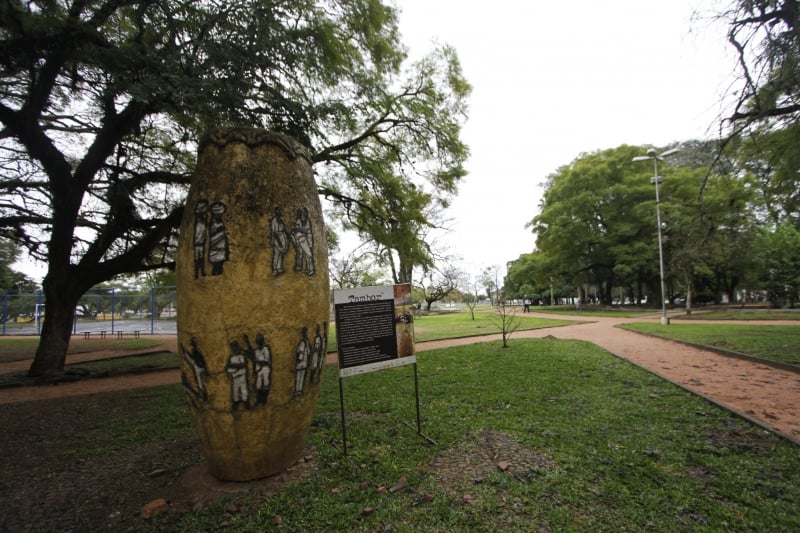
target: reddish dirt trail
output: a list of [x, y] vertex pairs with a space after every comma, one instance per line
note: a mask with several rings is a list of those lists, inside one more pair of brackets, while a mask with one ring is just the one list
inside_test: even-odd
[[[535, 338], [550, 337], [590, 341], [616, 355], [704, 397], [753, 421], [778, 432], [800, 444], [800, 373], [779, 369], [763, 364], [730, 357], [675, 342], [642, 335], [614, 327], [624, 322], [643, 321], [641, 317], [630, 319], [592, 317], [590, 322], [568, 326], [515, 332], [511, 338]], [[178, 369], [141, 374], [88, 380], [43, 387], [24, 387], [0, 389], [0, 404], [12, 403], [131, 389], [181, 382]], [[500, 334], [486, 336], [417, 343], [417, 351], [499, 340]], [[27, 366], [28, 362], [0, 364], [0, 373], [19, 371]], [[163, 336], [160, 348], [177, 351], [176, 336]], [[73, 355], [68, 361], [72, 363], [88, 359], [105, 357], [109, 355], [96, 352], [78, 357]], [[800, 325], [797, 321], [757, 321], [758, 325]], [[336, 359], [329, 355], [328, 363], [335, 363]], [[691, 323], [704, 323], [700, 319]], [[554, 318], [543, 313], [542, 317]], [[577, 316], [567, 318], [584, 319]]]

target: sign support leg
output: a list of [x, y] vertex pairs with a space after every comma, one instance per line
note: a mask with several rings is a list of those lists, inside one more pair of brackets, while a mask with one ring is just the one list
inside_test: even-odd
[[417, 364], [415, 363], [413, 364], [414, 374], [416, 406], [417, 431], [419, 435], [422, 435], [421, 424], [420, 406], [419, 395], [419, 390], [417, 368]]
[[343, 382], [343, 378], [339, 377], [340, 403], [340, 413], [342, 429], [342, 433], [343, 453], [346, 458], [347, 455], [347, 446], [346, 423], [345, 418], [344, 399]]

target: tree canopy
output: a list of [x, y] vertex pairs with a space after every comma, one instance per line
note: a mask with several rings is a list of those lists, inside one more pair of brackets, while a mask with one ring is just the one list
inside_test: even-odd
[[[512, 284], [514, 296], [541, 293], [553, 282], [573, 287], [579, 294], [588, 286], [594, 287], [600, 301], [609, 305], [622, 290], [625, 300], [661, 302], [657, 235], [656, 199], [651, 181], [652, 169], [631, 160], [647, 150], [643, 147], [621, 146], [616, 148], [583, 155], [548, 178], [540, 213], [529, 223], [537, 237], [536, 250], [512, 263], [508, 279]], [[730, 299], [753, 265], [751, 249], [757, 226], [753, 211], [754, 200], [748, 178], [729, 173], [711, 172], [702, 163], [714, 160], [715, 143], [687, 143], [687, 151], [673, 161], [684, 166], [674, 166], [671, 158], [660, 164], [660, 205], [668, 295], [695, 290], [705, 290], [713, 294], [726, 294]]]
[[0, 234], [48, 265], [43, 287], [47, 302], [45, 324], [31, 375], [62, 371], [75, 302], [86, 289], [121, 274], [170, 266], [187, 186], [191, 180], [197, 141], [206, 130], [220, 126], [257, 126], [292, 135], [311, 149], [321, 193], [334, 200], [335, 212], [343, 217], [372, 207], [374, 217], [388, 219], [395, 214], [376, 210], [375, 197], [404, 193], [415, 183], [442, 197], [454, 193], [469, 151], [459, 138], [470, 87], [463, 77], [456, 53], [444, 46], [407, 68], [394, 9], [378, 0], [165, 0], [11, 1], [0, 4], [0, 124]]
[[796, 123], [800, 117], [800, 4], [799, 0], [735, 0], [729, 9], [720, 15], [729, 24], [728, 39], [738, 53], [741, 81], [737, 104], [729, 120], [741, 128], [766, 120], [772, 123]]

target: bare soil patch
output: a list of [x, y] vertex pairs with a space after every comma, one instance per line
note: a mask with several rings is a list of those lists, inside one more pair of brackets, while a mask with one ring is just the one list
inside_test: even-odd
[[479, 435], [461, 442], [438, 457], [426, 469], [448, 493], [451, 497], [465, 504], [473, 504], [475, 500], [470, 488], [483, 483], [494, 473], [510, 476], [523, 483], [528, 483], [532, 479], [556, 468], [556, 464], [553, 458], [539, 453], [529, 447], [521, 444], [505, 433], [498, 431], [483, 431]]

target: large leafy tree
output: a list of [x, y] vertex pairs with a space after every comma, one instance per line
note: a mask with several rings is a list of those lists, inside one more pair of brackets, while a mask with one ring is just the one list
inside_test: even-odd
[[426, 182], [447, 194], [455, 190], [468, 151], [459, 138], [468, 88], [453, 50], [443, 48], [404, 72], [404, 52], [398, 37], [395, 10], [378, 0], [148, 0], [9, 0], [0, 4], [0, 234], [24, 246], [28, 253], [48, 265], [43, 285], [47, 304], [41, 339], [30, 375], [62, 372], [74, 306], [87, 289], [120, 274], [170, 267], [176, 227], [181, 219], [186, 187], [190, 182], [196, 141], [208, 128], [219, 126], [260, 126], [292, 135], [311, 148], [322, 192], [344, 210], [367, 206], [395, 180]]
[[577, 287], [587, 283], [598, 287], [600, 299], [605, 303], [610, 303], [614, 286], [633, 287], [641, 283], [654, 288], [658, 286], [657, 249], [654, 245], [656, 232], [653, 190], [640, 164], [631, 162], [633, 158], [645, 152], [641, 147], [622, 146], [618, 148], [583, 155], [548, 178], [540, 213], [529, 223], [537, 237], [536, 248], [547, 257], [552, 276]]
[[779, 129], [757, 129], [733, 143], [740, 167], [750, 175], [754, 191], [758, 195], [756, 199], [757, 211], [763, 222], [774, 227], [785, 222], [791, 224], [800, 230], [800, 189], [798, 179], [800, 168], [800, 152], [796, 149], [800, 142], [800, 123], [795, 123]]
[[[614, 287], [624, 288], [633, 301], [646, 294], [651, 302], [660, 300], [655, 196], [650, 181], [652, 170], [630, 160], [644, 152], [644, 148], [622, 147], [584, 155], [549, 177], [540, 213], [531, 223], [537, 238], [537, 252], [544, 257], [514, 265], [516, 277], [545, 268], [550, 275], [576, 287], [588, 283], [596, 286], [602, 303], [610, 303]], [[752, 245], [755, 226], [749, 182], [731, 173], [709, 171], [703, 164], [717, 160], [713, 143], [687, 142], [686, 150], [661, 165], [660, 203], [667, 296], [682, 290], [705, 289], [714, 294], [726, 294], [732, 299], [735, 290], [752, 266]]]
[[769, 300], [776, 306], [782, 306], [795, 307], [800, 297], [800, 231], [789, 223], [782, 223], [773, 231], [763, 231], [758, 240], [755, 249], [759, 260], [762, 264], [764, 286], [767, 292]]

